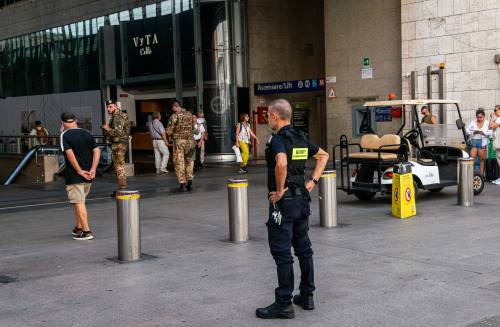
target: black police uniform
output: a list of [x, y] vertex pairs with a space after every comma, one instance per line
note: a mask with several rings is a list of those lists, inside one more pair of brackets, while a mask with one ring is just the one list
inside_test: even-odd
[[277, 202], [277, 208], [282, 216], [281, 223], [276, 222], [273, 216], [274, 208], [270, 203], [269, 212], [269, 218], [266, 224], [268, 229], [268, 239], [271, 253], [277, 265], [278, 279], [278, 286], [275, 290], [275, 300], [278, 305], [285, 306], [290, 305], [294, 288], [293, 259], [291, 252], [292, 245], [299, 260], [301, 275], [300, 288], [301, 294], [311, 295], [315, 288], [314, 284], [313, 253], [308, 233], [309, 228], [308, 221], [310, 213], [310, 196], [305, 186], [305, 166], [307, 159], [313, 156], [319, 151], [319, 147], [310, 143], [302, 133], [287, 125], [282, 128], [269, 139], [266, 149], [266, 158], [268, 170], [268, 192], [276, 191], [275, 167], [276, 163], [275, 157], [279, 153], [285, 153], [287, 157], [287, 175], [285, 185], [288, 189], [281, 200]]

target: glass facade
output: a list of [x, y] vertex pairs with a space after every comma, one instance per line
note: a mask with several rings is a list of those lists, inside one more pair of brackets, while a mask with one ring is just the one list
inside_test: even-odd
[[110, 95], [119, 85], [123, 90], [133, 86], [145, 90], [151, 86], [171, 93], [175, 92], [177, 98], [183, 99], [183, 90], [198, 93], [196, 97], [187, 99], [191, 110], [204, 112], [209, 124], [210, 146], [209, 153], [231, 153], [230, 127], [235, 118], [235, 97], [236, 91], [230, 30], [230, 12], [233, 1], [173, 0], [166, 0], [114, 13], [0, 41], [0, 98], [29, 96], [97, 90]]
[[104, 26], [104, 17], [70, 24], [0, 41], [0, 74], [1, 82], [0, 97], [16, 97], [21, 96], [94, 90], [100, 88], [99, 75], [99, 66], [97, 32], [101, 26]]

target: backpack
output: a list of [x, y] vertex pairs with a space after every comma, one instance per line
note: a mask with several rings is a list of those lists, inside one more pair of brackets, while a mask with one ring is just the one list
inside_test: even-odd
[[231, 132], [231, 140], [233, 144], [236, 143], [237, 139], [236, 141], [236, 133], [237, 125], [241, 124], [240, 123], [236, 123], [238, 124], [233, 125]]

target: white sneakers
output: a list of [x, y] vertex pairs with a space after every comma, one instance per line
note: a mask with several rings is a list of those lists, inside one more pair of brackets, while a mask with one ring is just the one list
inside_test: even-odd
[[168, 170], [164, 169], [157, 169], [156, 173], [158, 174], [167, 173], [168, 173]]
[[500, 178], [499, 178], [496, 180], [492, 181], [493, 184], [500, 185]]

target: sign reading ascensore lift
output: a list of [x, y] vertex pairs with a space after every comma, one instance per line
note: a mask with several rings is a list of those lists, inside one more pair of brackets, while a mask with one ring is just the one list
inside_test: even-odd
[[258, 83], [254, 84], [254, 94], [257, 95], [271, 94], [290, 93], [302, 92], [325, 91], [325, 78], [318, 78], [316, 79], [297, 80], [289, 81], [276, 82], [264, 83]]

